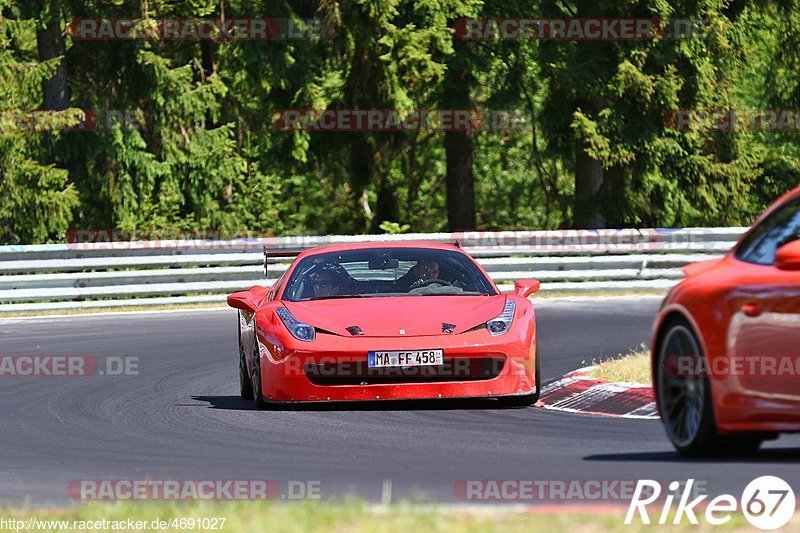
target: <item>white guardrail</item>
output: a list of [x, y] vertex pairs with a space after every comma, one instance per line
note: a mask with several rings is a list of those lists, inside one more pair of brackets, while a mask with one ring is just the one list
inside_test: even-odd
[[466, 251], [475, 257], [503, 290], [510, 290], [515, 279], [531, 277], [541, 280], [543, 292], [595, 293], [610, 291], [665, 291], [684, 277], [680, 267], [693, 262], [718, 257], [729, 250], [747, 228], [685, 228], [681, 229], [626, 229], [484, 232], [267, 238], [263, 239], [128, 241], [11, 246], [0, 246], [0, 313], [167, 304], [204, 304], [224, 301], [226, 294], [255, 285], [269, 285], [286, 269], [290, 259], [270, 260], [267, 280], [264, 276], [263, 251], [265, 246], [271, 250], [307, 248], [324, 244], [373, 241], [386, 242], [417, 240], [458, 243]]

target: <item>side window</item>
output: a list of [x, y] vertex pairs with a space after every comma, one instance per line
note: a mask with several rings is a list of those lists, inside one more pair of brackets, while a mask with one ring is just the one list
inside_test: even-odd
[[776, 211], [755, 228], [741, 244], [736, 251], [735, 257], [746, 262], [762, 265], [773, 265], [778, 248], [794, 240], [800, 239], [800, 200], [794, 200]]

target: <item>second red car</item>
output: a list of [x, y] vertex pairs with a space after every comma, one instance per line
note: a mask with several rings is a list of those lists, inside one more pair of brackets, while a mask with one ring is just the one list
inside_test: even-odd
[[668, 294], [655, 321], [652, 355], [653, 379], [658, 407], [668, 436], [678, 451], [686, 455], [697, 455], [752, 452], [766, 439], [773, 438], [780, 432], [800, 432], [800, 191], [798, 187], [775, 203], [754, 225], [725, 257], [685, 266], [687, 277]]

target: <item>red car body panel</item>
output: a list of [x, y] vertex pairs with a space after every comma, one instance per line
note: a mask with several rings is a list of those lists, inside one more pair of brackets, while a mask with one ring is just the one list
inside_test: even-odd
[[[488, 397], [530, 395], [536, 393], [536, 328], [533, 304], [528, 298], [515, 294], [471, 296], [386, 296], [308, 301], [282, 301], [283, 280], [288, 280], [299, 262], [307, 256], [327, 252], [374, 248], [416, 248], [454, 250], [462, 253], [486, 275], [481, 266], [457, 247], [438, 243], [408, 242], [404, 243], [368, 243], [324, 246], [305, 251], [296, 258], [279, 281], [272, 288], [257, 287], [228, 296], [228, 303], [240, 310], [239, 336], [241, 349], [246, 356], [248, 373], [252, 373], [256, 346], [258, 350], [263, 399], [269, 402], [295, 402]], [[460, 369], [454, 375], [464, 379], [447, 378], [442, 380], [424, 375], [425, 367], [420, 367], [420, 378], [406, 382], [403, 378], [364, 376], [369, 351], [422, 350], [442, 348], [445, 364]], [[313, 325], [317, 330], [316, 340], [309, 342], [296, 339], [287, 329], [275, 311], [282, 307], [287, 308], [298, 321]], [[503, 335], [493, 336], [485, 327], [472, 329], [498, 316], [509, 298], [517, 303], [511, 328]], [[358, 325], [364, 335], [353, 336], [346, 328]], [[443, 333], [443, 323], [454, 324], [452, 333]], [[495, 290], [497, 286], [486, 276]]]
[[[709, 372], [715, 418], [720, 435], [749, 431], [768, 432], [800, 431], [800, 270], [782, 270], [773, 265], [755, 264], [736, 259], [736, 249], [753, 229], [750, 229], [724, 258], [701, 262], [686, 267], [687, 278], [674, 287], [665, 299], [655, 321], [653, 331], [653, 383], [657, 383], [655, 372], [655, 358], [665, 325], [675, 316], [681, 317], [692, 326], [710, 368], [730, 369], [734, 358], [746, 366], [754, 358], [777, 361], [775, 373], [767, 366], [759, 364], [757, 372], [737, 371]], [[787, 202], [800, 198], [800, 186], [780, 199], [754, 224], [753, 228], [766, 217]]]

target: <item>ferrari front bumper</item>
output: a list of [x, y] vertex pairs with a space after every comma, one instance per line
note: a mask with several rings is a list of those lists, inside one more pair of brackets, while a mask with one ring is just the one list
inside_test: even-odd
[[[514, 341], [512, 336], [506, 344], [474, 342], [479, 335], [453, 337], [444, 342], [442, 337], [428, 337], [380, 339], [370, 338], [354, 340], [349, 338], [341, 347], [326, 345], [324, 351], [292, 351], [279, 358], [261, 357], [262, 393], [266, 401], [283, 402], [348, 401], [407, 399], [470, 398], [527, 395], [536, 394], [535, 357], [535, 343], [527, 339]], [[369, 350], [421, 350], [441, 348], [444, 354], [444, 365], [385, 368], [369, 368], [367, 362]]]

